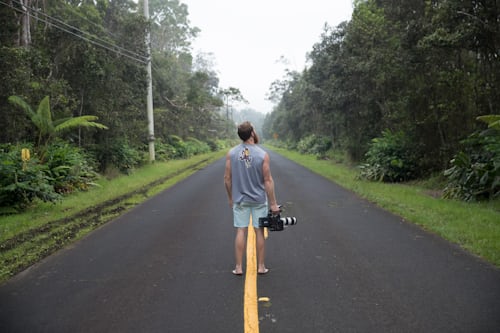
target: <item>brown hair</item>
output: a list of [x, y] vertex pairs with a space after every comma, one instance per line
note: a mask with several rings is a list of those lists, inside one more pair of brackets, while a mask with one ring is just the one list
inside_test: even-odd
[[246, 141], [251, 137], [253, 130], [254, 130], [252, 125], [249, 121], [245, 121], [238, 126], [238, 135], [242, 141]]

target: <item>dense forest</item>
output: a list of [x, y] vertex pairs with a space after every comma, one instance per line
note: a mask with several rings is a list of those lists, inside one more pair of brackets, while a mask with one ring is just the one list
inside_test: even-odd
[[[365, 163], [363, 173], [367, 178], [396, 181], [425, 177], [444, 170], [456, 183], [448, 188], [448, 195], [466, 198], [491, 197], [498, 195], [500, 182], [500, 152], [498, 132], [480, 119], [492, 122], [499, 117], [477, 117], [500, 114], [500, 3], [496, 0], [356, 0], [351, 20], [334, 27], [326, 25], [320, 39], [308, 54], [309, 64], [302, 72], [291, 71], [273, 84], [269, 96], [279, 104], [266, 118], [265, 133], [268, 138], [275, 137], [288, 142], [289, 147], [308, 148], [319, 151], [331, 148], [347, 152], [351, 160]], [[465, 182], [476, 182], [473, 186]]]
[[145, 64], [148, 58], [145, 43], [145, 33], [150, 30], [151, 38], [156, 135], [158, 140], [166, 140], [171, 133], [183, 137], [191, 136], [201, 139], [214, 138], [213, 131], [226, 128], [214, 111], [224, 103], [218, 95], [218, 79], [210, 64], [210, 57], [197, 56], [194, 60], [189, 48], [191, 40], [196, 37], [198, 30], [189, 25], [187, 6], [177, 1], [150, 0], [150, 22], [146, 21], [142, 10], [133, 0], [89, 1], [58, 0], [49, 2], [30, 0], [6, 0], [1, 2], [0, 15], [3, 23], [1, 38], [2, 78], [0, 93], [0, 115], [4, 130], [0, 135], [0, 142], [31, 141], [34, 135], [32, 125], [26, 121], [26, 115], [7, 102], [10, 95], [20, 95], [33, 107], [37, 106], [44, 96], [50, 96], [51, 113], [54, 119], [72, 116], [93, 115], [109, 128], [105, 131], [87, 130], [64, 138], [77, 142], [81, 146], [97, 145], [99, 150], [109, 151], [113, 144], [126, 142], [132, 146], [144, 141], [146, 134], [146, 97], [147, 76]]
[[187, 6], [176, 0], [149, 0], [149, 21], [145, 17], [142, 2], [127, 0], [59, 0], [49, 1], [27, 0], [0, 0], [0, 71], [2, 79], [0, 83], [1, 160], [0, 173], [0, 206], [22, 206], [37, 198], [50, 201], [57, 199], [60, 194], [86, 188], [99, 173], [127, 172], [148, 160], [148, 123], [146, 105], [148, 78], [146, 65], [149, 59], [146, 38], [150, 33], [156, 160], [182, 158], [220, 148], [220, 140], [235, 135], [228, 115], [233, 101], [244, 100], [238, 88], [229, 87], [224, 89], [220, 87], [210, 54], [192, 55], [190, 44], [200, 30], [190, 25]]
[[[99, 174], [127, 172], [147, 161], [149, 136], [146, 103], [148, 76], [146, 65], [151, 58], [154, 114], [154, 138], [157, 160], [181, 158], [222, 148], [225, 139], [234, 137], [234, 122], [242, 117], [231, 105], [245, 100], [237, 87], [220, 87], [211, 54], [193, 54], [190, 47], [200, 30], [190, 25], [188, 7], [178, 0], [149, 0], [149, 19], [145, 18], [142, 1], [122, 0], [0, 0], [0, 122], [0, 206], [19, 209], [36, 200], [55, 201], [65, 193], [88, 188]], [[500, 149], [497, 118], [500, 99], [500, 25], [499, 6], [496, 0], [469, 1], [461, 0], [354, 0], [352, 19], [333, 28], [326, 24], [320, 39], [308, 53], [308, 64], [302, 72], [289, 71], [270, 86], [269, 95], [276, 107], [259, 125], [265, 136], [285, 142], [290, 147], [321, 153], [333, 150], [346, 151], [353, 162], [364, 163], [363, 173], [367, 178], [388, 181], [403, 181], [445, 171], [450, 178], [449, 195], [463, 199], [492, 198], [499, 194]]]

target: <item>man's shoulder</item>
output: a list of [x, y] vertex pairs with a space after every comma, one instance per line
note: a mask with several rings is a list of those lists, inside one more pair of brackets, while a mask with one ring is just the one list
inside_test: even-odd
[[228, 153], [231, 153], [235, 151], [240, 147], [241, 147], [241, 144], [237, 144], [239, 145], [233, 146], [233, 147], [229, 149]]
[[263, 154], [267, 154], [267, 152], [259, 145], [254, 145], [256, 150], [262, 153]]
[[257, 152], [263, 155], [266, 155], [267, 153], [260, 145], [254, 144], [238, 144], [230, 149], [228, 152], [229, 155], [236, 153], [234, 152], [239, 152], [240, 150], [245, 149], [245, 148], [250, 149], [254, 152]]

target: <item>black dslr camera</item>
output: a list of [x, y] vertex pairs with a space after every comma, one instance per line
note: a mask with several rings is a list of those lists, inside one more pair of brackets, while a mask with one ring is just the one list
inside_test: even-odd
[[284, 226], [295, 225], [297, 221], [296, 217], [280, 217], [281, 209], [280, 205], [280, 213], [274, 215], [271, 210], [268, 213], [267, 217], [259, 217], [259, 227], [267, 227], [271, 231], [280, 231], [284, 230]]

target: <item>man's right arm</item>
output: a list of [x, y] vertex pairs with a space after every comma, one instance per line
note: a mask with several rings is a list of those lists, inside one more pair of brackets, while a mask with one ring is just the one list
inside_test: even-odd
[[230, 206], [232, 206], [232, 182], [231, 165], [231, 161], [230, 154], [229, 152], [226, 156], [226, 160], [224, 176], [224, 182]]

